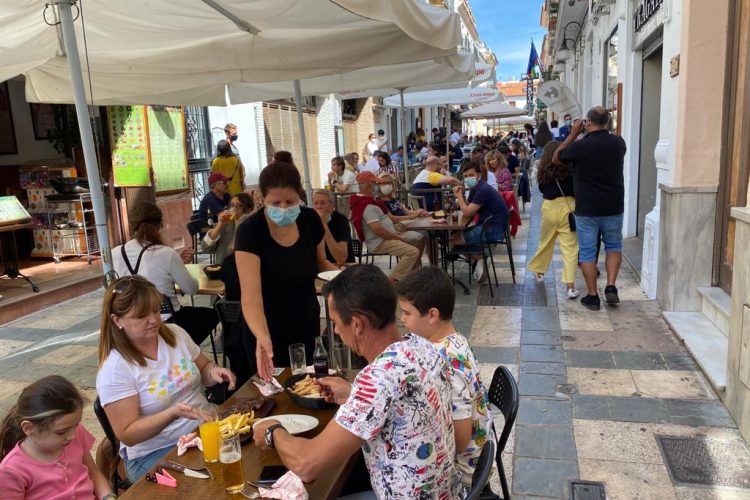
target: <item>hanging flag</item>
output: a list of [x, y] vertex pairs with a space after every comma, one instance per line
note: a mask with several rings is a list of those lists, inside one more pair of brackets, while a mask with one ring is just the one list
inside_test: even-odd
[[537, 65], [541, 66], [539, 59], [533, 40], [531, 42], [531, 49], [527, 69], [527, 78], [531, 80], [537, 77], [536, 68]]

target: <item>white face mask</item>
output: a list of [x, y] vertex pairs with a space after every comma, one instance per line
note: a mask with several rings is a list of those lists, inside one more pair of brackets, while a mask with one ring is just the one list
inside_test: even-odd
[[388, 195], [392, 194], [394, 188], [392, 184], [385, 184], [380, 187], [380, 192], [384, 195]]

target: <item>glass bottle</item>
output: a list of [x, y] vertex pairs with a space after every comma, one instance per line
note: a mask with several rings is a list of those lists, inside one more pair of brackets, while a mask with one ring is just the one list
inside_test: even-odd
[[328, 354], [325, 348], [322, 335], [321, 336], [316, 337], [316, 344], [313, 356], [313, 362], [315, 373], [318, 374], [328, 375], [329, 371], [329, 367]]
[[209, 227], [213, 227], [214, 226], [214, 222], [212, 212], [210, 208], [207, 211], [207, 224]]

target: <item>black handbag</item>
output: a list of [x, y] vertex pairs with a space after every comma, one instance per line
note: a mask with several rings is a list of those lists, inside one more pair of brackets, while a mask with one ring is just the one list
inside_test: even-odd
[[[571, 231], [574, 232], [576, 231], [576, 221], [575, 217], [574, 212], [570, 207], [566, 200], [566, 205], [568, 206], [569, 212], [567, 213], [569, 226]], [[556, 179], [556, 183], [561, 194], [564, 198], [566, 197], [561, 187], [560, 183]]]

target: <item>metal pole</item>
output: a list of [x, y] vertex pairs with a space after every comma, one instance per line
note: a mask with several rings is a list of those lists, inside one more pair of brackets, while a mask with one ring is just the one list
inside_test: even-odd
[[107, 227], [106, 212], [92, 130], [84, 89], [79, 55], [71, 11], [71, 6], [76, 0], [53, 0], [59, 13], [65, 51], [67, 57], [79, 128], [82, 144], [94, 213], [96, 232], [102, 258], [103, 272], [105, 274], [112, 270], [110, 250]]
[[404, 148], [404, 176], [405, 186], [407, 189], [410, 187], [408, 166], [409, 163], [408, 158], [408, 146], [407, 141], [406, 120], [404, 98], [404, 89], [399, 87], [401, 122], [401, 132], [402, 144]]
[[302, 157], [304, 177], [304, 186], [307, 197], [307, 206], [311, 206], [313, 191], [310, 176], [310, 172], [306, 139], [305, 134], [305, 130], [303, 116], [301, 89], [300, 82], [299, 80], [294, 80], [295, 103], [296, 103], [298, 127], [299, 129], [302, 153]]

